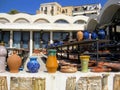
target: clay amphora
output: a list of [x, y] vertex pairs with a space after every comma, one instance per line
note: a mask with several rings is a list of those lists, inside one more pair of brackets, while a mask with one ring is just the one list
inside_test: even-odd
[[15, 73], [19, 72], [19, 69], [22, 63], [22, 60], [20, 56], [18, 56], [16, 51], [13, 51], [13, 55], [9, 56], [7, 60], [8, 68], [9, 68], [11, 73]]

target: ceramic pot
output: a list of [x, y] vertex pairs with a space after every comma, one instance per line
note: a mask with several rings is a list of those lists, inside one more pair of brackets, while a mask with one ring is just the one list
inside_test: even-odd
[[96, 32], [92, 32], [91, 37], [91, 39], [97, 39], [98, 36], [97, 36]]
[[101, 39], [105, 39], [105, 31], [102, 29], [101, 28], [98, 32], [98, 38]]
[[80, 56], [81, 64], [81, 71], [84, 72], [88, 72], [88, 65], [90, 57], [91, 56], [86, 55], [82, 55]]
[[30, 73], [37, 73], [40, 67], [40, 65], [38, 61], [37, 62], [37, 58], [38, 57], [32, 56], [31, 55], [30, 60], [27, 64], [27, 67]]
[[89, 33], [86, 29], [83, 33], [83, 38], [85, 39], [89, 39]]
[[48, 73], [55, 73], [57, 71], [58, 65], [56, 54], [56, 50], [52, 49], [51, 48], [48, 52], [48, 57], [46, 62], [46, 66]]
[[6, 62], [7, 51], [4, 45], [0, 44], [0, 72], [5, 72]]
[[18, 73], [19, 71], [19, 69], [22, 63], [22, 60], [20, 56], [16, 54], [18, 53], [15, 51], [14, 50], [12, 55], [8, 57], [7, 61], [8, 67], [11, 73]]
[[79, 41], [83, 40], [83, 32], [82, 31], [78, 31], [77, 34], [77, 40]]

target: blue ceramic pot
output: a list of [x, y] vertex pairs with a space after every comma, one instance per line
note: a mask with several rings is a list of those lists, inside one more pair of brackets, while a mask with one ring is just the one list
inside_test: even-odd
[[30, 61], [27, 63], [27, 67], [30, 73], [34, 73], [38, 72], [38, 70], [40, 67], [40, 65], [38, 61], [37, 62], [37, 57], [30, 57]]
[[86, 29], [83, 33], [83, 38], [85, 39], [89, 39], [89, 33]]
[[99, 36], [95, 33], [97, 32], [92, 32], [91, 37], [91, 39], [95, 39]]
[[102, 29], [101, 28], [98, 32], [98, 38], [101, 39], [105, 39], [105, 31]]

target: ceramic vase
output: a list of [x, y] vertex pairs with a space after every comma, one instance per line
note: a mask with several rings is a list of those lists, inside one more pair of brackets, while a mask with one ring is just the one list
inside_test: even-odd
[[82, 31], [78, 31], [77, 34], [77, 40], [79, 41], [83, 40], [83, 32]]
[[86, 55], [82, 55], [80, 56], [81, 64], [81, 71], [84, 72], [88, 72], [88, 65], [90, 57], [91, 56]]
[[105, 31], [102, 29], [101, 28], [98, 32], [98, 38], [101, 39], [105, 39]]
[[48, 57], [46, 62], [46, 66], [48, 73], [55, 73], [57, 71], [58, 65], [56, 54], [56, 50], [55, 49], [52, 49], [48, 50]]
[[4, 45], [0, 44], [0, 72], [5, 72], [6, 65], [6, 61], [7, 51]]
[[83, 33], [83, 38], [85, 39], [89, 39], [89, 33], [86, 29]]
[[98, 36], [97, 36], [96, 32], [92, 32], [91, 37], [91, 39], [97, 39]]
[[12, 55], [8, 57], [7, 61], [8, 67], [11, 73], [18, 73], [19, 71], [19, 69], [22, 63], [22, 60], [20, 56], [16, 54], [18, 53], [15, 51], [14, 50]]
[[37, 62], [37, 58], [38, 57], [32, 56], [31, 55], [30, 60], [27, 64], [27, 67], [30, 73], [37, 73], [40, 67], [40, 65], [38, 61]]

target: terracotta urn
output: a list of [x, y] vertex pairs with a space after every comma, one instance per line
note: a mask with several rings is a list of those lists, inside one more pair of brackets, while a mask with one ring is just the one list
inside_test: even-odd
[[51, 48], [48, 52], [48, 57], [46, 62], [46, 66], [48, 73], [55, 73], [57, 71], [58, 65], [56, 54], [56, 50], [52, 49]]
[[22, 60], [20, 56], [16, 54], [18, 53], [15, 51], [13, 51], [13, 55], [9, 56], [7, 60], [8, 68], [9, 68], [11, 73], [15, 73], [19, 72], [19, 69], [22, 63]]
[[7, 51], [4, 45], [4, 43], [0, 43], [0, 72], [5, 72], [6, 65], [6, 61]]
[[80, 41], [83, 39], [83, 32], [82, 31], [78, 31], [77, 34], [77, 40]]

